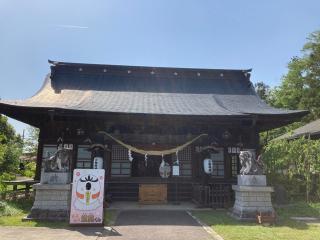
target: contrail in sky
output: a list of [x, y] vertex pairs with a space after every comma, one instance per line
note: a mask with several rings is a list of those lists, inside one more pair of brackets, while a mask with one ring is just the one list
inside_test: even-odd
[[77, 29], [87, 29], [90, 27], [85, 26], [71, 25], [54, 25], [57, 27], [62, 28]]

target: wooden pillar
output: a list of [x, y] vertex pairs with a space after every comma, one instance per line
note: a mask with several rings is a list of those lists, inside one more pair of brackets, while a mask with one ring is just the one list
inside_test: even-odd
[[259, 141], [260, 140], [259, 133], [257, 129], [256, 122], [256, 118], [253, 120], [251, 132], [251, 138], [250, 136], [251, 140], [250, 143], [251, 147], [257, 151], [257, 148], [258, 150], [260, 144]]
[[256, 150], [259, 148], [259, 134], [256, 127], [254, 127], [251, 129], [250, 140], [250, 148], [252, 148]]
[[71, 179], [73, 179], [73, 170], [76, 168], [78, 155], [78, 145], [75, 140], [74, 142], [73, 140], [72, 145], [73, 143], [73, 149], [72, 160], [70, 172], [71, 172]]
[[38, 143], [37, 158], [36, 166], [36, 170], [34, 180], [36, 180], [40, 181], [41, 172], [42, 164], [43, 147], [43, 130], [40, 128]]
[[191, 147], [191, 164], [192, 174], [192, 178], [196, 178], [198, 175], [198, 169], [199, 167], [198, 158], [197, 154], [195, 150], [195, 145], [192, 144]]
[[224, 168], [225, 166], [224, 174], [224, 178], [226, 179], [230, 179], [232, 176], [232, 169], [231, 169], [232, 167], [231, 160], [232, 162], [230, 154], [228, 154], [228, 148], [226, 147], [224, 147]]
[[108, 147], [105, 149], [104, 154], [104, 167], [106, 176], [106, 180], [110, 180], [111, 176], [111, 147], [109, 146], [112, 146], [108, 144]]

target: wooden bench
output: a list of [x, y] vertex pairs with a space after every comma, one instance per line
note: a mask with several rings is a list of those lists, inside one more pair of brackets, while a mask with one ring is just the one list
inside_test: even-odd
[[[24, 194], [25, 198], [31, 197], [30, 196], [30, 192], [32, 185], [39, 182], [40, 181], [30, 180], [14, 180], [12, 181], [3, 181], [2, 183], [6, 186], [6, 190], [3, 192], [1, 197], [2, 199], [6, 199], [7, 195], [11, 195], [13, 200], [15, 200], [16, 199], [18, 194], [20, 193]], [[13, 189], [11, 190], [7, 190], [8, 185], [9, 186], [14, 186], [12, 187]], [[21, 186], [22, 184], [23, 188], [19, 188], [18, 190], [18, 186]]]

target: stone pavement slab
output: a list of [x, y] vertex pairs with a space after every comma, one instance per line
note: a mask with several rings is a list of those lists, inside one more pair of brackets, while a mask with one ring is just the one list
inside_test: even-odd
[[186, 211], [178, 210], [123, 210], [118, 215], [113, 227], [70, 227], [62, 229], [49, 228], [45, 227], [0, 227], [0, 240], [85, 240], [125, 240], [197, 240], [201, 240], [216, 239], [211, 235], [191, 216]]
[[185, 240], [198, 240], [215, 239], [206, 232], [202, 226], [185, 211], [163, 210], [128, 210], [120, 212], [113, 228], [113, 236], [110, 236], [106, 239], [115, 240], [121, 240], [125, 239], [134, 240]]
[[189, 201], [187, 202], [181, 201], [180, 204], [167, 203], [165, 204], [140, 204], [139, 202], [129, 201], [115, 201], [110, 204], [109, 209], [114, 210], [185, 210], [189, 211], [196, 210], [212, 210], [209, 208], [201, 208], [197, 207], [197, 205]]
[[95, 227], [76, 228], [60, 229], [56, 229], [44, 227], [17, 227], [11, 226], [13, 227], [0, 227], [0, 239], [3, 240], [93, 240], [101, 238], [99, 237], [104, 237], [110, 233], [107, 229], [100, 227], [99, 228]]

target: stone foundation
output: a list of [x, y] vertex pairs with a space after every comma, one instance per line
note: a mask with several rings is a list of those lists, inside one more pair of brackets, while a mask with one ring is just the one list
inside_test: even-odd
[[[265, 176], [261, 175], [247, 175], [242, 176], [238, 176], [238, 185], [233, 185], [232, 188], [235, 192], [235, 201], [234, 206], [232, 210], [232, 216], [240, 220], [248, 221], [255, 220], [257, 211], [259, 212], [268, 213], [274, 212], [274, 209], [272, 205], [271, 198], [271, 193], [273, 192], [273, 188], [266, 185]], [[242, 179], [239, 181], [239, 177]], [[265, 186], [262, 185], [265, 184]]]
[[39, 183], [39, 184], [32, 185], [36, 192], [35, 199], [33, 206], [30, 213], [27, 218], [29, 219], [52, 220], [58, 221], [63, 220], [69, 220], [70, 205], [71, 189], [71, 184], [43, 184]]

